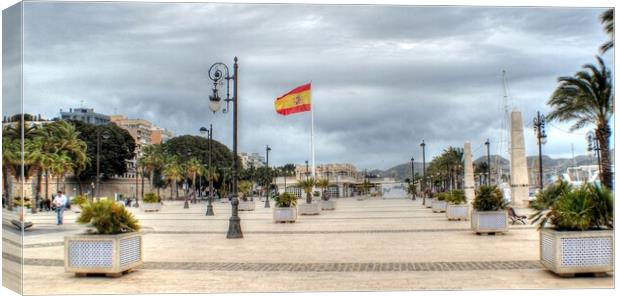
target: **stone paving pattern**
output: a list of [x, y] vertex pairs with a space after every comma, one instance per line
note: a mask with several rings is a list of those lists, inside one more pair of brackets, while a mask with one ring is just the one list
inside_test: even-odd
[[[476, 235], [469, 231], [469, 221], [448, 221], [443, 213], [435, 213], [421, 205], [421, 200], [384, 200], [373, 198], [361, 201], [349, 198], [337, 200], [336, 211], [324, 211], [319, 216], [301, 216], [293, 224], [274, 224], [271, 218], [271, 209], [264, 209], [262, 201], [257, 201], [256, 211], [240, 212], [244, 239], [230, 240], [225, 238], [230, 212], [230, 204], [214, 202], [216, 216], [208, 217], [204, 215], [206, 203], [190, 204], [190, 209], [183, 209], [181, 202], [167, 202], [160, 213], [143, 213], [134, 208], [130, 209], [141, 220], [144, 236], [144, 265], [123, 277], [114, 279], [102, 277], [75, 278], [73, 274], [63, 272], [63, 239], [65, 235], [84, 231], [85, 227], [74, 223], [77, 214], [68, 211], [63, 226], [55, 226], [52, 212], [26, 216], [35, 223], [34, 230], [26, 232], [22, 249], [18, 232], [6, 224], [11, 213], [3, 212], [3, 285], [16, 289], [14, 282], [18, 281], [22, 250], [24, 255], [24, 293], [28, 294], [129, 293], [154, 293], [169, 292], [188, 293], [231, 292], [429, 290], [517, 289], [544, 288], [613, 288], [613, 273], [601, 278], [582, 277], [561, 278], [543, 269], [538, 260], [538, 233], [533, 225], [514, 225], [505, 235], [485, 236]], [[518, 213], [527, 213], [526, 209], [517, 209]]]

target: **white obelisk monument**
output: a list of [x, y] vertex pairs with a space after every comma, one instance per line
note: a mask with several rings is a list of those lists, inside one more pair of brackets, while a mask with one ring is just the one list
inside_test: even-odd
[[474, 177], [472, 157], [471, 150], [471, 143], [468, 141], [464, 143], [464, 189], [468, 204], [473, 200], [475, 196], [474, 191], [475, 187], [474, 182]]
[[511, 113], [511, 124], [510, 128], [511, 134], [511, 178], [510, 182], [511, 188], [511, 204], [515, 207], [527, 207], [529, 200], [529, 182], [525, 149], [523, 124], [521, 112], [515, 108]]

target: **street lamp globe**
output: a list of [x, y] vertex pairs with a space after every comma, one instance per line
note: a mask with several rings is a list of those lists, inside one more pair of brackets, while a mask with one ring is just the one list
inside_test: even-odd
[[216, 113], [221, 107], [221, 99], [218, 94], [217, 91], [218, 90], [214, 88], [213, 91], [213, 95], [211, 96], [209, 96], [209, 109], [214, 113]]
[[204, 135], [207, 134], [208, 130], [206, 127], [201, 127], [199, 131], [200, 131], [200, 133]]

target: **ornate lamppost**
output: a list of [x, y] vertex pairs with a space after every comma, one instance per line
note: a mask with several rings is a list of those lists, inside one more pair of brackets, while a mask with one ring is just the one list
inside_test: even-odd
[[420, 145], [422, 148], [423, 169], [423, 180], [421, 188], [423, 192], [423, 203], [421, 204], [425, 205], [426, 193], [426, 174], [425, 155], [425, 147], [426, 145], [423, 139], [422, 142]]
[[[412, 156], [411, 161], [411, 183], [414, 187], [415, 186], [414, 169], [414, 159]], [[415, 200], [415, 192], [412, 191], [412, 200]]]
[[212, 202], [213, 200], [213, 181], [212, 158], [212, 123], [208, 130], [205, 126], [200, 128], [200, 134], [207, 134], [208, 144], [208, 166], [209, 170], [208, 174], [209, 180], [209, 195], [207, 207], [206, 216], [213, 216], [214, 214]]
[[105, 140], [109, 139], [110, 135], [107, 131], [101, 132], [101, 128], [100, 126], [97, 130], [97, 144], [96, 165], [96, 193], [97, 201], [99, 201], [100, 193], [100, 153], [102, 144], [101, 137]]
[[536, 134], [538, 144], [539, 152], [539, 167], [540, 189], [542, 190], [544, 186], [543, 175], [542, 152], [542, 144], [544, 144], [546, 140], [545, 125], [545, 121], [544, 116], [537, 112], [537, 116], [533, 120], [533, 127]]
[[487, 151], [487, 164], [488, 164], [486, 173], [488, 177], [487, 178], [487, 186], [490, 186], [490, 171], [491, 167], [490, 148], [490, 140], [487, 138], [486, 142], [484, 144], [486, 145]]
[[271, 149], [268, 144], [267, 146], [266, 144], [266, 171], [269, 176], [268, 177], [268, 181], [266, 185], [266, 196], [264, 208], [270, 208], [269, 197], [269, 192], [271, 181], [271, 172], [269, 166], [269, 151], [271, 151]]
[[[218, 93], [218, 85], [226, 83], [226, 97], [224, 100], [226, 103], [226, 108], [222, 110], [226, 114], [230, 109], [230, 102], [233, 102], [233, 152], [232, 175], [232, 198], [231, 203], [232, 207], [231, 216], [229, 219], [229, 228], [227, 234], [227, 238], [243, 238], [238, 211], [239, 202], [237, 193], [238, 175], [237, 133], [238, 129], [238, 60], [236, 56], [234, 59], [233, 76], [230, 76], [228, 65], [218, 62], [211, 66], [208, 73], [209, 77], [213, 82], [213, 93], [209, 97], [209, 109], [214, 113], [220, 110], [222, 100]], [[230, 81], [233, 80], [233, 94], [231, 99], [230, 95]]]

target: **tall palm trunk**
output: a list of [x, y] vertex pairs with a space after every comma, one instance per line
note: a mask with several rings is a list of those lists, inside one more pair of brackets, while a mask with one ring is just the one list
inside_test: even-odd
[[8, 168], [5, 166], [3, 166], [3, 176], [4, 190], [3, 194], [5, 194], [6, 198], [7, 206], [8, 210], [12, 210], [13, 208], [12, 195], [9, 189], [9, 185]]
[[175, 189], [176, 194], [175, 194], [177, 201], [179, 198], [179, 194], [178, 185], [178, 181], [175, 181], [175, 187], [176, 191]]
[[612, 190], [612, 182], [613, 176], [610, 165], [609, 144], [609, 140], [611, 133], [609, 125], [607, 123], [603, 123], [598, 125], [595, 131], [597, 139], [599, 139], [599, 143], [601, 162], [601, 168], [600, 179], [602, 184], [608, 188]]
[[49, 173], [46, 169], [45, 174], [45, 195], [46, 201], [49, 197]]
[[43, 170], [39, 169], [37, 171], [37, 178], [35, 192], [36, 192], [35, 197], [35, 201], [32, 207], [32, 210], [31, 210], [33, 214], [37, 212], [37, 209], [39, 205], [39, 200], [40, 200], [42, 185], [41, 187], [42, 177], [42, 171]]

